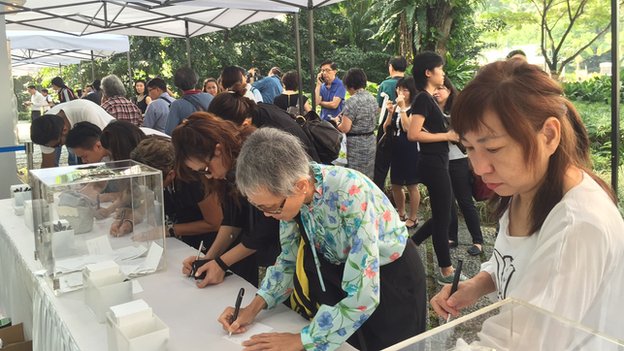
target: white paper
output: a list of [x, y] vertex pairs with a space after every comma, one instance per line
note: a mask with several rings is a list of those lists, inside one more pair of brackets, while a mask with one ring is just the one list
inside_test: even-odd
[[131, 280], [132, 284], [132, 294], [137, 294], [144, 291], [142, 287], [138, 281], [139, 280], [133, 279]]
[[124, 265], [120, 265], [120, 269], [123, 274], [127, 276], [129, 276], [132, 274], [136, 273], [139, 269], [140, 265], [138, 264], [122, 264]]
[[83, 255], [85, 256], [73, 257], [55, 261], [55, 273], [64, 273], [81, 270], [88, 264], [100, 262], [113, 259], [111, 256], [103, 255]]
[[273, 328], [264, 324], [260, 323], [254, 323], [249, 326], [249, 328], [246, 332], [239, 334], [233, 334], [230, 336], [227, 334], [224, 335], [223, 338], [231, 342], [241, 346], [243, 342], [249, 340], [253, 335], [270, 332]]
[[152, 242], [146, 258], [144, 262], [141, 264], [137, 273], [148, 273], [155, 272], [157, 269], [163, 252], [163, 248], [154, 242]]
[[146, 247], [142, 245], [137, 246], [129, 246], [123, 247], [114, 251], [115, 258], [119, 261], [130, 260], [141, 256], [148, 251]]
[[104, 235], [99, 237], [92, 239], [86, 241], [86, 244], [89, 254], [94, 255], [109, 255], [114, 253], [107, 235]]
[[71, 291], [76, 290], [82, 287], [83, 283], [82, 278], [82, 272], [75, 272], [70, 274], [64, 275], [59, 278], [59, 290], [62, 292], [67, 292]]

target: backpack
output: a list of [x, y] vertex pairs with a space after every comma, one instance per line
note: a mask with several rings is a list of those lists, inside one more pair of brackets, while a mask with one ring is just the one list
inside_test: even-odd
[[312, 142], [319, 156], [320, 160], [323, 164], [329, 164], [336, 159], [337, 159], [340, 151], [343, 134], [335, 128], [333, 124], [320, 118], [314, 111], [310, 111], [305, 116], [297, 115], [295, 119]]

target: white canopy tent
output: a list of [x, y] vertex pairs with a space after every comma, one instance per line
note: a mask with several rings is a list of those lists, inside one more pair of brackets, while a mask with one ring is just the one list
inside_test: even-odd
[[40, 68], [79, 63], [84, 60], [90, 60], [107, 57], [115, 54], [129, 51], [129, 41], [127, 36], [108, 34], [96, 34], [77, 37], [78, 36], [49, 31], [7, 31], [7, 38], [10, 43], [13, 73], [31, 72]]
[[[337, 3], [343, 0], [120, 0], [56, 0], [52, 3], [48, 0], [0, 0], [0, 14], [5, 16], [7, 30], [50, 30], [77, 36], [88, 34], [109, 33], [142, 36], [176, 37], [187, 39], [187, 52], [191, 52], [189, 38], [211, 32], [230, 29], [242, 25], [265, 20], [285, 14], [297, 13], [302, 9], [309, 9], [309, 31], [313, 33], [313, 9]], [[310, 42], [311, 71], [314, 71], [314, 43]], [[296, 15], [296, 31], [298, 34], [298, 21]], [[187, 64], [191, 65], [189, 56]]]
[[41, 29], [82, 34], [111, 33], [128, 35], [149, 36], [189, 37], [231, 28], [276, 17], [281, 14], [298, 12], [302, 8], [312, 9], [340, 2], [342, 0], [125, 0], [57, 0], [53, 2], [46, 0], [1, 0], [0, 4], [6, 5], [4, 11], [8, 30], [26, 30]]
[[[313, 10], [320, 7], [337, 3], [343, 0], [110, 0], [0, 0], [0, 42], [5, 41], [5, 30], [46, 30], [68, 34], [77, 37], [89, 34], [112, 34], [186, 38], [188, 52], [190, 52], [190, 38], [211, 32], [225, 30], [287, 14], [296, 14], [302, 9], [309, 9], [309, 31], [313, 34]], [[0, 186], [0, 197], [6, 196], [8, 187], [4, 183], [11, 184], [11, 164], [16, 164], [14, 155], [6, 159], [0, 153], [0, 169], [9, 170], [0, 175], [0, 179], [6, 179]], [[9, 64], [6, 48], [0, 50], [0, 79], [10, 80], [10, 74], [2, 67]], [[297, 67], [301, 72], [301, 60], [298, 16], [294, 15]], [[15, 125], [17, 111], [15, 107], [6, 110], [6, 116], [0, 116], [0, 121]], [[14, 144], [15, 137], [8, 128], [4, 132], [0, 131], [0, 140]], [[313, 35], [310, 35], [310, 69], [314, 79], [314, 50]], [[11, 99], [10, 87], [0, 87], [0, 98], [5, 97]], [[190, 67], [190, 54], [188, 60]]]

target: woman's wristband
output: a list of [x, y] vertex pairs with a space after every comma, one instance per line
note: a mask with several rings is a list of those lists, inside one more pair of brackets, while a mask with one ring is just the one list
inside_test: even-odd
[[226, 272], [231, 269], [230, 268], [220, 257], [216, 257], [214, 260], [224, 272]]

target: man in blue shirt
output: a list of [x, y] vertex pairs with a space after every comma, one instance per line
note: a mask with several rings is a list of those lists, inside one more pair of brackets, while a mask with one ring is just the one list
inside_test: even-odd
[[213, 97], [209, 94], [195, 88], [197, 84], [199, 77], [195, 71], [188, 67], [182, 67], [177, 70], [174, 75], [174, 85], [183, 92], [182, 97], [172, 102], [170, 106], [170, 110], [167, 119], [167, 123], [165, 127], [165, 133], [170, 135], [179, 124], [190, 115], [197, 111], [206, 111]]
[[269, 72], [268, 76], [257, 81], [252, 84], [252, 86], [259, 90], [262, 96], [263, 103], [272, 104], [275, 98], [282, 93], [283, 89], [280, 77], [281, 77], [281, 70], [277, 67], [273, 67]]
[[167, 93], [167, 87], [165, 81], [160, 78], [152, 78], [147, 84], [148, 93], [152, 101], [147, 107], [143, 121], [143, 126], [157, 130], [164, 133], [166, 128], [168, 115], [170, 111], [170, 104], [176, 100]]
[[340, 114], [343, 108], [346, 94], [346, 90], [341, 80], [336, 77], [337, 70], [337, 66], [333, 61], [329, 60], [323, 62], [320, 66], [320, 71], [317, 76], [317, 80], [315, 90], [315, 100], [321, 108], [321, 112], [320, 117], [324, 120], [328, 120]]

